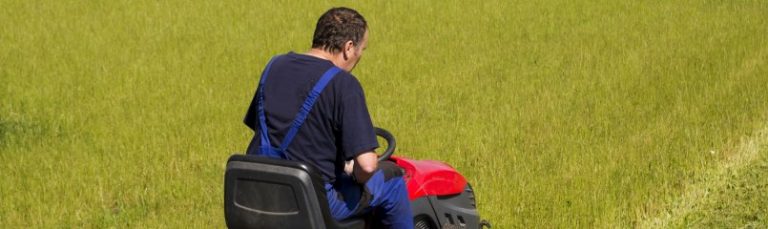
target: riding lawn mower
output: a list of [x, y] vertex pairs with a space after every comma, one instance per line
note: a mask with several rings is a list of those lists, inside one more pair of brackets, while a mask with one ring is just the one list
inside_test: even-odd
[[[371, 228], [371, 214], [340, 221], [333, 220], [329, 210], [323, 180], [319, 172], [311, 166], [301, 162], [277, 159], [253, 155], [234, 154], [229, 158], [226, 169], [224, 196], [226, 225], [231, 228]], [[480, 218], [477, 210], [474, 191], [465, 178], [452, 167], [442, 162], [430, 160], [414, 160], [396, 156], [392, 156], [395, 150], [396, 144], [394, 136], [384, 129], [375, 128], [376, 134], [386, 140], [388, 147], [379, 157], [379, 161], [391, 160], [404, 170], [404, 179], [406, 183], [414, 219], [414, 229], [459, 228], [491, 228], [490, 224]]]

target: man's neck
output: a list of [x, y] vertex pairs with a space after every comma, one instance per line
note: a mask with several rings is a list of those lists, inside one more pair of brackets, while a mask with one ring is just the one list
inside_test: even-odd
[[335, 65], [339, 67], [341, 67], [343, 62], [341, 53], [335, 54], [329, 52], [323, 49], [319, 48], [313, 48], [304, 54], [311, 56], [322, 59], [330, 61]]

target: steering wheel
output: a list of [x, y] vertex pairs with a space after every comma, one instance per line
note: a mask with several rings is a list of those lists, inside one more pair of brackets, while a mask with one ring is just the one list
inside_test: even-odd
[[394, 153], [396, 146], [396, 142], [394, 136], [388, 131], [384, 129], [378, 127], [374, 127], [374, 130], [376, 135], [385, 139], [387, 143], [387, 147], [385, 151], [379, 156], [378, 161], [384, 161], [389, 160], [390, 156]]

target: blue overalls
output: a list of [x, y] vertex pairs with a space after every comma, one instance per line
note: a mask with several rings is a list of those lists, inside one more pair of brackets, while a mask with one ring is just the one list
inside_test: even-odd
[[[390, 162], [388, 164], [380, 163], [379, 168], [367, 182], [364, 186], [360, 185], [349, 176], [345, 174], [338, 175], [335, 183], [326, 183], [325, 187], [331, 213], [336, 220], [344, 219], [369, 212], [373, 206], [376, 219], [380, 219], [380, 223], [390, 228], [413, 228], [413, 217], [404, 182], [401, 175], [393, 175], [396, 165]], [[264, 85], [272, 64], [276, 58], [272, 58], [262, 74], [258, 88], [258, 108], [260, 139], [259, 155], [275, 158], [289, 159], [284, 153], [297, 133], [322, 91], [341, 69], [335, 66], [326, 71], [312, 89], [292, 123], [289, 131], [278, 148], [272, 146], [268, 134], [264, 109]]]

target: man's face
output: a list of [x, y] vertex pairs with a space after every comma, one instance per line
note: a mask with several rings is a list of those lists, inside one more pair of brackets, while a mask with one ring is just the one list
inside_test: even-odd
[[364, 51], [367, 47], [368, 35], [368, 31], [366, 30], [362, 39], [357, 45], [353, 45], [352, 47], [345, 50], [347, 58], [345, 66], [343, 69], [349, 72], [351, 72], [362, 57]]

